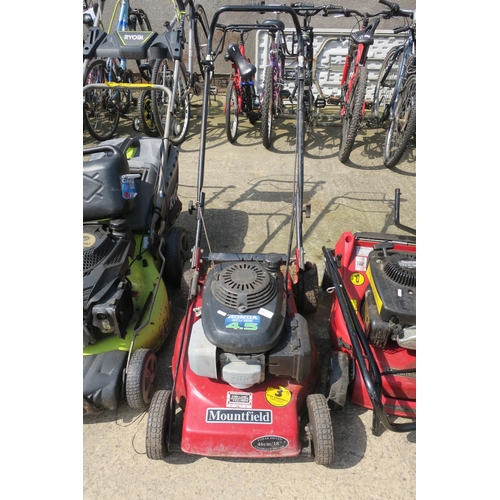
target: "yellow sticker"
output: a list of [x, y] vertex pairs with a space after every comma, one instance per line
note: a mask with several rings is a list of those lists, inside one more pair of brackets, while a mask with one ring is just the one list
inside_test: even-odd
[[93, 246], [96, 241], [96, 239], [94, 235], [88, 233], [84, 233], [83, 236], [83, 248], [89, 248]]
[[350, 279], [351, 283], [356, 286], [360, 286], [364, 284], [365, 279], [363, 274], [356, 272], [351, 274]]
[[287, 405], [291, 400], [292, 395], [289, 390], [281, 386], [278, 388], [268, 387], [266, 391], [266, 400], [272, 405], [276, 407], [283, 407]]

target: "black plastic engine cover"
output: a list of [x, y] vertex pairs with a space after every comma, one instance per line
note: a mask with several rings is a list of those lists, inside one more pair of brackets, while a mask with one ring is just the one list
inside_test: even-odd
[[299, 383], [303, 382], [310, 373], [311, 363], [311, 355], [312, 351], [307, 321], [304, 317], [297, 313], [294, 318], [287, 318], [285, 326], [286, 335], [282, 340], [269, 354], [269, 373], [278, 376], [289, 376], [294, 378]]
[[395, 319], [401, 324], [416, 325], [416, 254], [407, 252], [387, 251], [384, 256], [384, 251], [373, 250], [368, 257], [369, 262], [367, 271], [379, 315], [382, 320], [387, 322]]
[[258, 262], [237, 261], [239, 262], [225, 262], [218, 264], [208, 273], [204, 288], [202, 311], [202, 322], [206, 337], [213, 344], [226, 352], [238, 354], [249, 354], [266, 352], [273, 348], [280, 340], [284, 331], [284, 321], [286, 312], [282, 273], [278, 270], [268, 270]]

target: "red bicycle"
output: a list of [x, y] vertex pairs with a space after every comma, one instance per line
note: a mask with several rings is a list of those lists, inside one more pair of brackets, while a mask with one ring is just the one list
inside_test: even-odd
[[240, 32], [240, 39], [239, 43], [230, 43], [227, 48], [227, 52], [224, 60], [232, 62], [233, 74], [228, 86], [226, 94], [225, 115], [225, 128], [227, 137], [230, 143], [234, 143], [237, 137], [239, 116], [245, 114], [253, 126], [261, 117], [260, 106], [260, 97], [256, 91], [253, 78], [256, 72], [256, 68], [245, 55], [245, 47], [244, 34], [257, 28], [259, 26], [243, 26], [239, 27], [234, 25], [224, 29], [224, 35], [229, 31]]
[[366, 65], [369, 48], [374, 42], [374, 33], [382, 18], [388, 11], [384, 11], [375, 14], [363, 13], [356, 10], [338, 6], [329, 5], [324, 7], [324, 16], [330, 15], [350, 17], [354, 16], [358, 19], [355, 27], [361, 26], [361, 30], [351, 32], [349, 38], [349, 44], [341, 81], [340, 111], [342, 128], [339, 154], [339, 158], [342, 163], [347, 163], [353, 147], [357, 133], [364, 117], [366, 104], [365, 99], [368, 82], [368, 69]]

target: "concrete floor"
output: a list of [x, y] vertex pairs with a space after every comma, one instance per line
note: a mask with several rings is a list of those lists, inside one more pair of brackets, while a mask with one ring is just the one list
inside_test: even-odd
[[[372, 412], [350, 404], [341, 412], [334, 414], [335, 460], [331, 467], [319, 467], [306, 457], [289, 460], [212, 459], [175, 452], [163, 462], [151, 461], [145, 455], [145, 434], [147, 415], [132, 411], [124, 401], [116, 412], [84, 418], [83, 433], [83, 495], [85, 499], [192, 499], [317, 498], [406, 500], [416, 498], [416, 433], [398, 434], [386, 431], [378, 438], [370, 432]], [[289, 118], [278, 121], [273, 148], [268, 151], [263, 147], [260, 137], [260, 122], [253, 127], [244, 117], [240, 123], [240, 137], [232, 146], [225, 136], [223, 108], [224, 94], [212, 101], [207, 135], [204, 190], [206, 194], [205, 220], [210, 248], [214, 251], [277, 252], [286, 253], [291, 209], [291, 195], [295, 154], [295, 129], [293, 120]], [[383, 167], [382, 151], [385, 129], [364, 129], [358, 134], [350, 161], [346, 166], [337, 160], [341, 127], [332, 126], [332, 117], [325, 117], [306, 140], [304, 202], [312, 205], [312, 216], [305, 220], [303, 229], [306, 258], [316, 263], [322, 272], [322, 246], [333, 247], [343, 231], [373, 231], [402, 233], [393, 224], [394, 190], [401, 189], [401, 221], [408, 226], [416, 228], [416, 152], [414, 140], [400, 163], [393, 170]], [[179, 192], [184, 208], [177, 222], [194, 238], [195, 216], [186, 212], [188, 201], [196, 199], [197, 173], [201, 109], [199, 98], [194, 98], [190, 137], [180, 146], [180, 179]], [[319, 310], [308, 318], [311, 331], [321, 353], [329, 347], [328, 324], [330, 296], [321, 290]], [[157, 387], [166, 387], [171, 383], [170, 366], [175, 334], [173, 333], [158, 353], [160, 370]], [[123, 119], [118, 134], [134, 134], [130, 120]], [[174, 307], [174, 332], [183, 312]], [[84, 133], [84, 146], [93, 143]]]

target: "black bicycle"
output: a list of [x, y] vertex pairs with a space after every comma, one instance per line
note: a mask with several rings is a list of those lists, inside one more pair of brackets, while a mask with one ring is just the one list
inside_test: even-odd
[[392, 48], [388, 53], [381, 67], [374, 93], [374, 99], [372, 112], [379, 125], [389, 120], [383, 154], [385, 166], [390, 168], [395, 166], [401, 159], [411, 138], [416, 132], [416, 10], [409, 10], [401, 9], [398, 4], [392, 3], [385, 0], [379, 0], [379, 2], [390, 7], [393, 17], [405, 17], [405, 25], [394, 29], [394, 33], [406, 33], [406, 38], [403, 44]]

